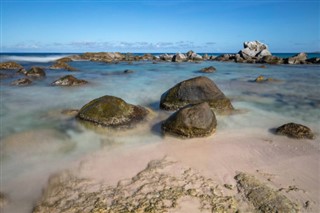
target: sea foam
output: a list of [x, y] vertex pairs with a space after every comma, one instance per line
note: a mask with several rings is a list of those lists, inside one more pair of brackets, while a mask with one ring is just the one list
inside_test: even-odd
[[2, 55], [1, 57], [0, 55], [1, 61], [17, 61], [30, 62], [34, 62], [45, 63], [57, 60], [64, 57], [69, 56], [67, 55], [58, 55], [40, 56], [16, 56]]

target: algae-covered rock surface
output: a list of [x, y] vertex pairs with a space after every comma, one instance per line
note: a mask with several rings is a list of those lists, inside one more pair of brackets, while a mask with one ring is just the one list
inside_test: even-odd
[[18, 63], [11, 61], [7, 61], [9, 62], [4, 62], [0, 63], [0, 70], [7, 70], [12, 69], [16, 70], [14, 69], [19, 69], [24, 68], [19, 64]]
[[160, 104], [160, 108], [167, 110], [175, 110], [183, 107], [189, 104], [195, 104], [203, 102], [207, 102], [215, 111], [220, 112], [224, 112], [228, 111], [233, 110], [233, 106], [232, 106], [231, 102], [217, 86], [213, 81], [206, 77], [202, 76], [197, 77], [183, 81], [179, 83], [164, 93], [161, 97]]
[[211, 110], [209, 105], [205, 102], [202, 103], [188, 106], [181, 109], [169, 117], [162, 125], [163, 131], [169, 133], [184, 137], [192, 138], [195, 137], [203, 137], [212, 134], [215, 130], [217, 123], [215, 115], [213, 111]]
[[87, 81], [80, 79], [78, 79], [71, 75], [68, 75], [64, 76], [58, 79], [51, 83], [53, 84], [50, 85], [57, 86], [78, 86], [83, 85], [88, 83]]
[[146, 118], [147, 114], [148, 114], [148, 110], [140, 106], [136, 106], [131, 104], [126, 103], [125, 101], [120, 98], [106, 95], [106, 96], [101, 97], [93, 100], [81, 108], [77, 116], [81, 120], [88, 121], [95, 124], [110, 127], [130, 127], [134, 124], [138, 123]]
[[314, 139], [314, 135], [312, 131], [309, 127], [300, 124], [292, 123], [288, 123], [281, 126], [276, 129], [276, 134], [280, 135], [284, 135], [291, 138], [302, 139]]
[[179, 208], [179, 204], [183, 198], [191, 198], [195, 200], [199, 203], [198, 210], [220, 213], [232, 213], [237, 212], [238, 202], [231, 196], [224, 196], [221, 192], [218, 185], [211, 179], [203, 176], [191, 169], [177, 166], [176, 162], [165, 159], [150, 161], [146, 168], [130, 179], [120, 180], [116, 186], [108, 186], [101, 183], [94, 182], [93, 180], [77, 177], [71, 171], [66, 171], [51, 177], [41, 199], [34, 209], [33, 213], [45, 213], [49, 212], [53, 213], [70, 212], [103, 212], [107, 213], [124, 212], [143, 212], [160, 213]]

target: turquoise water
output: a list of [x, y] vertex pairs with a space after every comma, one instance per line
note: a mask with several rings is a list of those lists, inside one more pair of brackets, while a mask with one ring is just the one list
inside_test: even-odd
[[[50, 173], [62, 168], [72, 161], [101, 148], [119, 146], [139, 146], [143, 144], [164, 142], [166, 140], [161, 135], [157, 124], [169, 116], [171, 112], [165, 112], [159, 109], [160, 96], [167, 90], [179, 82], [194, 77], [203, 75], [213, 80], [218, 86], [231, 100], [234, 107], [241, 112], [231, 116], [217, 116], [218, 122], [218, 128], [216, 134], [241, 130], [248, 134], [252, 131], [267, 135], [271, 129], [288, 122], [296, 122], [309, 126], [319, 139], [320, 113], [320, 65], [267, 65], [267, 68], [259, 68], [259, 64], [244, 64], [216, 62], [210, 61], [199, 63], [171, 63], [161, 62], [156, 64], [146, 61], [129, 63], [110, 64], [85, 61], [76, 61], [69, 64], [80, 71], [73, 72], [46, 69], [47, 78], [39, 80], [34, 80], [32, 85], [24, 87], [10, 86], [11, 81], [23, 77], [18, 75], [0, 81], [1, 89], [1, 146], [9, 148], [3, 149], [1, 166], [3, 190], [9, 193], [13, 199], [24, 200], [25, 204], [21, 203], [21, 209], [8, 210], [8, 212], [27, 212], [41, 192], [41, 186], [36, 185], [34, 176], [43, 176], [40, 182], [45, 183]], [[154, 111], [152, 117], [149, 122], [133, 130], [121, 132], [97, 132], [82, 126], [73, 118], [60, 114], [63, 109], [78, 109], [88, 102], [103, 95], [113, 95], [121, 98], [130, 103], [148, 107]], [[78, 78], [87, 80], [90, 84], [80, 87], [53, 87], [49, 84], [61, 76], [71, 74]], [[54, 60], [65, 55], [50, 54], [18, 62], [26, 68], [36, 65], [48, 68]], [[255, 83], [251, 81], [260, 75], [277, 79], [280, 81], [267, 83]], [[18, 188], [22, 178], [24, 184], [29, 183], [33, 188], [23, 194]], [[213, 66], [218, 70], [214, 73], [202, 74], [198, 70], [208, 66]], [[122, 74], [125, 69], [134, 70], [133, 74]], [[7, 73], [12, 74], [12, 71], [0, 71]]]

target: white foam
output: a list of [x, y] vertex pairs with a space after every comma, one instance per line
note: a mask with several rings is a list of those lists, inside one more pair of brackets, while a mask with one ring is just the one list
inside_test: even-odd
[[69, 55], [59, 55], [41, 56], [9, 56], [3, 55], [5, 56], [1, 56], [1, 61], [18, 61], [33, 62], [37, 62], [44, 63], [54, 61], [67, 56]]

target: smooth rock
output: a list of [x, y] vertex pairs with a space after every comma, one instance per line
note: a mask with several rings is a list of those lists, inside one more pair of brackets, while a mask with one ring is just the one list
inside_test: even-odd
[[212, 66], [210, 66], [208, 67], [203, 68], [202, 67], [201, 72], [206, 73], [211, 73], [216, 71], [216, 68]]
[[183, 62], [187, 60], [187, 59], [186, 55], [185, 55], [181, 53], [177, 53], [177, 54], [173, 56], [172, 61], [173, 62]]
[[169, 133], [180, 136], [189, 138], [198, 137], [202, 137], [207, 136], [211, 134], [215, 131], [217, 123], [216, 118], [214, 113], [211, 109], [207, 102], [204, 102], [199, 104], [186, 106], [187, 107], [182, 108], [178, 111], [169, 117], [162, 125], [162, 129], [165, 133]]
[[216, 85], [213, 81], [206, 77], [201, 76], [197, 77], [183, 81], [179, 83], [161, 95], [160, 106], [161, 109], [170, 110], [175, 110], [183, 107], [189, 104], [195, 104], [204, 102], [208, 102], [211, 108], [219, 112], [224, 112], [229, 111], [234, 109], [230, 101]]
[[11, 85], [22, 86], [30, 85], [32, 82], [30, 79], [26, 78], [21, 78], [23, 79], [19, 79], [12, 82]]
[[311, 129], [303, 125], [294, 123], [288, 123], [281, 126], [276, 129], [276, 134], [282, 135], [286, 135], [287, 137], [299, 139], [314, 139], [314, 135], [311, 130]]
[[303, 64], [307, 59], [307, 54], [305, 53], [301, 53], [297, 54], [291, 57], [285, 59], [285, 63], [288, 64]]
[[125, 101], [117, 97], [111, 96], [104, 96], [93, 100], [81, 108], [77, 116], [77, 118], [82, 120], [91, 122], [91, 123], [108, 127], [130, 127], [134, 124], [138, 123], [145, 119], [148, 113], [148, 112], [145, 108], [126, 103]]
[[45, 77], [46, 75], [46, 74], [43, 68], [37, 67], [32, 67], [26, 74], [27, 76], [32, 77], [40, 78], [41, 77]]
[[14, 69], [19, 69], [23, 68], [21, 65], [15, 62], [8, 61], [10, 62], [6, 62], [0, 63], [0, 70], [4, 70], [5, 68], [5, 70]]
[[88, 82], [84, 80], [78, 79], [71, 75], [67, 75], [65, 76], [64, 76], [57, 80], [51, 83], [51, 85], [56, 86], [78, 86], [83, 85], [88, 83]]

